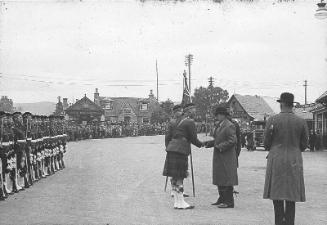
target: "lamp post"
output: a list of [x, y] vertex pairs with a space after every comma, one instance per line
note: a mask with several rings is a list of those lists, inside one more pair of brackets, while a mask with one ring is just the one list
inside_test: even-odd
[[325, 4], [324, 0], [320, 0], [322, 1], [319, 3], [317, 3], [318, 9], [317, 8], [316, 12], [314, 16], [318, 19], [326, 19], [327, 17], [327, 11], [326, 2]]

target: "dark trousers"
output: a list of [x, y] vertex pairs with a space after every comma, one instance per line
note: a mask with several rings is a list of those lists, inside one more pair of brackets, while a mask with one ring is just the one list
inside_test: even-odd
[[233, 190], [233, 186], [218, 186], [219, 197], [218, 202], [227, 204], [228, 205], [234, 205]]
[[273, 200], [274, 209], [275, 215], [275, 225], [294, 225], [295, 215], [295, 202], [290, 201], [278, 200]]

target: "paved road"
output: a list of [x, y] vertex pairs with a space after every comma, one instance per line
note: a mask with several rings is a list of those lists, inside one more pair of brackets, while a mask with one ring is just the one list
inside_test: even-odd
[[[236, 200], [236, 209], [219, 209], [209, 204], [217, 199], [215, 186], [211, 185], [211, 170], [212, 150], [194, 148], [193, 154], [196, 188], [196, 198], [188, 198], [188, 201], [196, 206], [195, 210], [181, 211], [172, 209], [173, 202], [168, 193], [163, 192], [165, 178], [161, 175], [165, 154], [163, 147], [164, 137], [159, 135], [152, 137], [136, 137], [111, 139], [91, 140], [69, 143], [66, 155], [66, 169], [38, 182], [29, 189], [12, 196], [5, 201], [0, 203], [0, 224], [216, 224], [273, 225], [273, 210], [271, 201], [262, 199], [262, 195], [266, 160], [266, 152], [262, 151], [249, 152], [245, 150], [240, 154], [239, 185], [237, 189], [240, 193]], [[304, 152], [304, 159], [307, 202], [297, 204], [296, 224], [311, 225], [327, 225], [327, 151], [314, 153]], [[187, 193], [191, 193], [191, 182], [188, 178], [185, 185]]]

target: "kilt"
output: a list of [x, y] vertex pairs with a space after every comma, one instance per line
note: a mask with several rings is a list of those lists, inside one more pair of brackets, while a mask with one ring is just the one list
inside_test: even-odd
[[188, 156], [186, 155], [175, 152], [167, 152], [166, 158], [163, 171], [163, 176], [166, 176], [176, 178], [186, 178], [188, 175]]

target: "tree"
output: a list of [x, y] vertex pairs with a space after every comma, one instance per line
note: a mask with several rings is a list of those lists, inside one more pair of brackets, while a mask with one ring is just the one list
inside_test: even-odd
[[202, 86], [196, 89], [195, 88], [194, 94], [192, 97], [192, 102], [196, 105], [197, 111], [197, 117], [205, 121], [206, 113], [212, 113], [215, 107], [219, 104], [227, 101], [229, 97], [229, 95], [228, 91], [223, 89], [219, 87], [214, 87], [213, 85], [209, 85], [207, 88]]
[[166, 114], [171, 115], [173, 107], [174, 107], [174, 103], [169, 99], [167, 99], [167, 100], [161, 103], [160, 106]]
[[151, 116], [151, 123], [160, 123], [168, 121], [170, 117], [172, 112], [172, 108], [174, 107], [174, 103], [169, 99], [165, 100], [167, 101], [161, 102], [160, 107], [154, 110]]
[[0, 111], [13, 112], [15, 110], [13, 106], [13, 100], [8, 98], [7, 96], [2, 96], [0, 100]]

